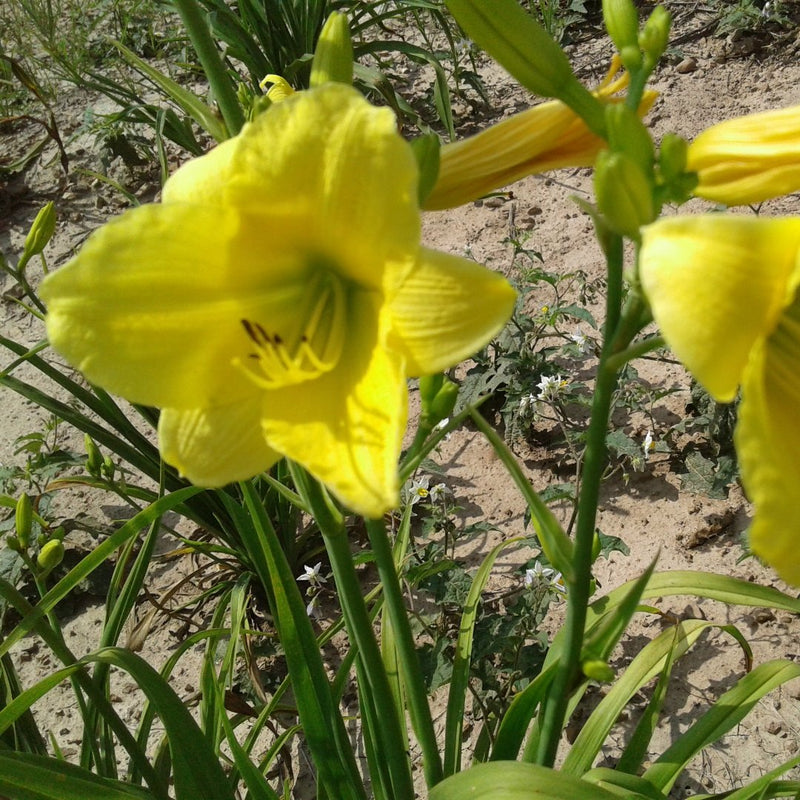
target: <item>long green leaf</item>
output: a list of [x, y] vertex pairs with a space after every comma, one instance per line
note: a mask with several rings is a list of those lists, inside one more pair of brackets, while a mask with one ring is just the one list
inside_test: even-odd
[[[740, 605], [754, 607], [768, 607], [800, 614], [800, 598], [792, 597], [773, 588], [762, 586], [737, 578], [698, 571], [675, 571], [654, 573], [642, 594], [643, 599], [668, 596], [683, 595], [714, 599], [729, 605]], [[587, 633], [597, 623], [600, 617], [607, 613], [612, 613], [630, 589], [635, 581], [630, 581], [592, 603], [587, 611]]]
[[142, 788], [100, 777], [75, 765], [55, 758], [2, 750], [0, 754], [0, 795], [15, 800], [154, 800], [155, 795]]
[[579, 777], [588, 771], [607, 738], [609, 731], [632, 696], [662, 670], [664, 662], [673, 650], [679, 655], [685, 652], [708, 627], [717, 627], [712, 623], [701, 620], [686, 620], [676, 625], [676, 630], [668, 629], [644, 647], [614, 684], [583, 726], [565, 759], [562, 769], [565, 773]]
[[259, 497], [252, 484], [246, 481], [242, 486], [249, 516], [231, 502], [228, 510], [239, 515], [240, 533], [255, 570], [270, 598], [281, 643], [284, 649], [305, 734], [322, 781], [337, 800], [364, 800], [365, 796], [353, 753], [341, 715], [334, 702], [302, 596]]
[[155, 69], [118, 41], [111, 40], [112, 45], [117, 48], [128, 63], [147, 77], [167, 94], [178, 106], [219, 143], [230, 137], [225, 123], [217, 116], [212, 108], [207, 105], [194, 94], [181, 86], [167, 76]]
[[706, 713], [670, 746], [644, 774], [644, 778], [663, 791], [669, 791], [687, 764], [704, 748], [719, 739], [741, 721], [765, 694], [789, 680], [800, 676], [800, 665], [780, 659], [762, 664], [738, 681], [734, 687], [719, 698]]
[[560, 772], [528, 763], [512, 762], [491, 762], [473, 767], [450, 777], [433, 787], [429, 794], [429, 800], [528, 800], [619, 800], [617, 795], [599, 787]]
[[487, 554], [473, 577], [460, 622], [447, 706], [445, 730], [444, 771], [445, 777], [461, 770], [461, 755], [465, 704], [471, 666], [471, 659], [475, 625], [477, 620], [480, 598], [488, 580], [497, 557], [508, 546], [521, 541], [523, 537], [517, 537], [498, 544]]

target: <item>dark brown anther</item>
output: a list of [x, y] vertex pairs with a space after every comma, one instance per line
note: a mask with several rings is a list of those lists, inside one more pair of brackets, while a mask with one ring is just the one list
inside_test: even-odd
[[279, 334], [278, 335], [277, 333], [273, 335], [273, 343], [276, 345], [281, 345], [283, 341]]

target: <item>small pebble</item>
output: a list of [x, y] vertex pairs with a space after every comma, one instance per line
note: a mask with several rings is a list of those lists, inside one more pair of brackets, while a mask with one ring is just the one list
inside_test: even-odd
[[676, 71], [680, 74], [686, 74], [694, 72], [697, 68], [697, 62], [695, 58], [689, 57], [680, 62], [676, 67]]

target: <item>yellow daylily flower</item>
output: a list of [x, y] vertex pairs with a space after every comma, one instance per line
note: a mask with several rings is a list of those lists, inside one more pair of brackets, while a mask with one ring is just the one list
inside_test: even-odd
[[735, 437], [742, 480], [756, 511], [750, 532], [751, 548], [791, 584], [800, 585], [800, 377], [800, 218], [759, 218], [720, 214], [665, 218], [643, 229], [640, 268], [641, 281], [663, 335], [677, 356], [718, 401], [731, 402], [740, 386], [742, 399]]
[[[561, 101], [549, 101], [512, 116], [469, 138], [441, 147], [439, 173], [435, 187], [423, 203], [426, 210], [437, 210], [459, 206], [530, 175], [565, 167], [587, 167], [593, 164], [599, 152], [608, 146], [606, 142], [592, 132], [580, 118]], [[628, 85], [629, 77], [627, 73], [615, 79], [621, 63], [615, 56], [607, 76], [594, 92], [603, 102], [619, 102], [622, 98], [613, 96]], [[639, 109], [641, 115], [647, 114], [658, 94], [647, 90]]]
[[441, 371], [475, 352], [500, 329], [512, 311], [516, 293], [502, 277], [471, 261], [421, 247], [416, 165], [409, 145], [398, 135], [392, 111], [374, 108], [350, 86], [331, 84], [282, 99], [246, 126], [239, 135], [180, 168], [165, 186], [162, 203], [131, 209], [93, 234], [75, 259], [45, 279], [40, 290], [48, 307], [47, 328], [51, 343], [91, 381], [134, 402], [161, 407], [159, 442], [163, 457], [198, 485], [217, 486], [257, 474], [285, 455], [306, 467], [354, 511], [376, 518], [399, 503], [397, 464], [407, 416], [406, 378]]
[[730, 206], [757, 203], [800, 190], [800, 105], [788, 108], [749, 115], [724, 121], [705, 130], [688, 146], [687, 169], [697, 173], [699, 182], [693, 193], [697, 196]]

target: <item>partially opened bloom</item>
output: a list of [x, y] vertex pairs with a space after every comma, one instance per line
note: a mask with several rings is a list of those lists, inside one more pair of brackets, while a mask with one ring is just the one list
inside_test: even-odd
[[751, 548], [790, 583], [800, 584], [800, 337], [800, 218], [737, 217], [731, 214], [669, 217], [644, 228], [640, 262], [641, 280], [662, 333], [677, 356], [718, 401], [733, 401], [740, 386], [742, 399], [735, 437], [743, 483], [756, 509], [750, 533]]
[[755, 203], [800, 190], [800, 105], [788, 108], [748, 115], [724, 121], [705, 130], [688, 146], [687, 169], [698, 174], [698, 184], [694, 191], [697, 196], [730, 206]]
[[398, 135], [391, 111], [373, 108], [350, 86], [331, 84], [291, 96], [262, 113], [237, 136], [181, 168], [165, 186], [162, 203], [132, 209], [94, 233], [76, 258], [42, 283], [50, 342], [94, 382], [137, 403], [162, 407], [158, 436], [163, 457], [198, 485], [217, 486], [257, 474], [285, 455], [306, 467], [353, 510], [374, 517], [399, 504], [397, 462], [407, 416], [406, 377], [441, 371], [477, 350], [501, 328], [513, 309], [514, 292], [503, 278], [476, 263], [421, 247], [416, 164], [408, 144]]
[[[599, 152], [607, 146], [606, 142], [591, 131], [579, 116], [561, 101], [548, 101], [512, 116], [469, 138], [441, 147], [439, 174], [436, 184], [424, 203], [425, 209], [436, 210], [458, 206], [530, 175], [560, 168], [592, 166]], [[620, 98], [613, 97], [628, 84], [627, 74], [614, 78], [621, 64], [615, 58], [607, 77], [596, 90], [595, 95], [604, 102], [618, 102]], [[647, 113], [658, 95], [648, 90], [639, 109], [640, 115]]]

